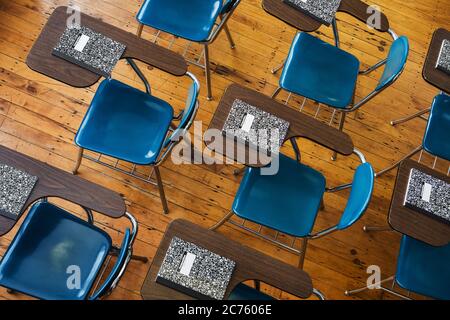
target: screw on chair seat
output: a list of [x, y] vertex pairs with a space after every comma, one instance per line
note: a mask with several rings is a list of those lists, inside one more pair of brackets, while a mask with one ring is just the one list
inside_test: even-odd
[[206, 41], [210, 35], [216, 21], [224, 6], [222, 0], [146, 0], [137, 15], [137, 19], [140, 23], [185, 39], [196, 42]]
[[307, 33], [298, 33], [293, 41], [280, 81], [280, 87], [288, 91], [330, 106], [343, 109], [352, 104], [359, 71], [360, 62], [356, 57]]
[[228, 300], [256, 300], [260, 301], [275, 300], [274, 298], [259, 291], [247, 285], [240, 283], [233, 290], [230, 294]]
[[317, 214], [319, 210], [325, 189], [326, 182], [324, 176], [319, 172], [290, 158], [280, 154], [279, 172], [275, 175], [261, 175], [261, 170], [256, 168], [247, 168], [233, 205], [233, 212], [240, 217], [296, 237], [304, 237], [310, 234], [314, 225]]
[[[54, 300], [79, 300], [86, 299], [103, 264], [110, 250], [112, 244], [110, 236], [102, 230], [96, 227], [56, 206], [46, 202], [39, 202], [32, 207], [0, 263], [0, 285], [41, 299]], [[78, 266], [80, 273], [80, 288], [69, 288], [67, 284], [70, 273], [70, 266]]]
[[450, 96], [443, 94], [435, 96], [433, 103], [423, 141], [423, 146], [425, 150], [431, 154], [450, 161]]
[[167, 132], [173, 118], [173, 109], [167, 102], [115, 80], [106, 80], [101, 83], [76, 136], [75, 141], [77, 145], [83, 148], [136, 164], [149, 165], [156, 162], [166, 138]]
[[432, 246], [420, 241], [407, 236], [403, 236], [397, 264], [397, 270], [395, 278], [397, 283], [405, 289], [419, 294], [438, 299], [446, 300], [450, 300], [450, 274], [448, 271], [450, 264], [450, 243], [445, 246], [437, 247]]

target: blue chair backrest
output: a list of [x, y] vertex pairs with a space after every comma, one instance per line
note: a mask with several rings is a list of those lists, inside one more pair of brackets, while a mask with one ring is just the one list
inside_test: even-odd
[[363, 214], [366, 210], [368, 206], [373, 192], [374, 184], [374, 171], [372, 167], [368, 162], [360, 165], [355, 172], [351, 192], [346, 207], [337, 227], [340, 230], [346, 229], [356, 222]]
[[121, 269], [126, 262], [128, 254], [131, 241], [131, 234], [129, 229], [126, 229], [122, 243], [120, 252], [118, 255], [116, 262], [107, 278], [100, 287], [90, 298], [90, 300], [95, 300], [101, 297], [107, 293], [110, 289], [113, 283], [120, 274]]
[[376, 90], [380, 90], [393, 83], [401, 73], [405, 66], [408, 57], [409, 51], [409, 45], [408, 38], [404, 36], [401, 36], [392, 43], [383, 74], [379, 81], [378, 85]]
[[422, 144], [424, 149], [431, 154], [450, 161], [450, 96], [446, 94], [442, 93], [434, 98], [425, 133]]
[[186, 107], [182, 118], [180, 122], [179, 127], [184, 129], [188, 125], [195, 110], [198, 98], [198, 87], [197, 83], [194, 82], [191, 86], [186, 102]]
[[165, 142], [165, 148], [173, 138], [177, 138], [181, 131], [187, 128], [192, 119], [195, 114], [196, 107], [198, 100], [199, 87], [198, 82], [194, 81], [191, 86], [189, 92], [186, 103], [186, 106], [184, 112], [177, 129], [173, 133]]

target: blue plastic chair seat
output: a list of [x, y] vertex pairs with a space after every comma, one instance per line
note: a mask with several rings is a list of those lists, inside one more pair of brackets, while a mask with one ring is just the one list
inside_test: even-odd
[[423, 295], [437, 299], [450, 300], [450, 275], [449, 271], [450, 263], [450, 244], [440, 247], [435, 247], [414, 239], [407, 236], [403, 236], [397, 264], [396, 281], [400, 286], [407, 290]]
[[293, 41], [280, 81], [280, 87], [288, 91], [330, 106], [337, 108], [345, 108], [352, 105], [359, 71], [360, 62], [356, 57], [307, 33], [298, 33]]
[[261, 175], [260, 169], [248, 168], [244, 176], [234, 202], [233, 207], [234, 213], [240, 217], [296, 237], [304, 237], [311, 233], [325, 190], [326, 181], [321, 173], [292, 159], [280, 154], [279, 172], [275, 175]]
[[[77, 300], [86, 299], [100, 269], [111, 248], [111, 237], [103, 231], [59, 208], [49, 203], [38, 203], [32, 207], [0, 263], [0, 285], [41, 299], [56, 300]], [[67, 285], [68, 278], [71, 274], [67, 272], [69, 266], [79, 266], [81, 280], [79, 289], [69, 289]]]
[[75, 138], [76, 144], [83, 148], [133, 163], [143, 165], [148, 165], [156, 162], [166, 137], [168, 129], [173, 118], [173, 108], [166, 102], [120, 82], [115, 80], [104, 80], [100, 85], [95, 95], [88, 111]]
[[274, 298], [259, 291], [251, 287], [241, 283], [240, 282], [233, 290], [230, 294], [228, 300], [259, 300], [263, 301], [270, 300], [275, 300]]
[[423, 146], [426, 151], [436, 156], [450, 161], [450, 96], [445, 94], [441, 94], [436, 96], [433, 102], [432, 107], [423, 141]]
[[222, 9], [222, 0], [146, 0], [137, 15], [137, 19], [140, 23], [171, 34], [183, 38], [196, 42], [201, 42], [207, 40]]

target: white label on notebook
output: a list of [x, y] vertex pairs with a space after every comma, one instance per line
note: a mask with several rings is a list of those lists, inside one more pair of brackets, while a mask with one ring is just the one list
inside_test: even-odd
[[250, 132], [252, 126], [255, 118], [256, 117], [250, 114], [247, 114], [243, 120], [242, 124], [241, 125], [241, 129], [246, 132]]
[[78, 39], [75, 44], [74, 49], [80, 52], [82, 52], [87, 44], [90, 38], [89, 36], [82, 34]]
[[428, 202], [430, 202], [431, 197], [432, 185], [427, 183], [424, 183], [422, 190], [422, 200]]
[[192, 254], [193, 253], [186, 252], [181, 263], [179, 270], [180, 273], [186, 276], [189, 276], [195, 260], [196, 259], [196, 255]]

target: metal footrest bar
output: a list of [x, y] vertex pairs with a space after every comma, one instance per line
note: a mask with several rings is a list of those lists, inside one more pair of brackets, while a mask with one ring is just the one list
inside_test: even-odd
[[[205, 69], [206, 67], [204, 63], [203, 65], [200, 61], [205, 58], [204, 57], [204, 50], [202, 50], [200, 54], [196, 60], [191, 59], [186, 56], [189, 52], [193, 54], [195, 57], [196, 53], [192, 50], [188, 50], [191, 48], [191, 43], [192, 42], [188, 41], [181, 54], [185, 59], [188, 63], [199, 67]], [[177, 37], [173, 36], [171, 40], [170, 41], [168, 40], [169, 43], [167, 48], [170, 49], [174, 46], [183, 47], [176, 44], [175, 43]], [[153, 43], [155, 43], [159, 40], [159, 36], [161, 33], [161, 31], [157, 31], [154, 35]]]
[[[402, 294], [395, 291], [394, 292], [395, 282], [395, 278], [396, 277], [392, 276], [390, 277], [385, 279], [380, 281], [381, 282], [376, 283], [371, 286], [367, 286], [360, 288], [352, 290], [348, 290], [343, 293], [347, 296], [350, 296], [364, 291], [371, 290], [381, 290], [389, 293], [400, 298], [407, 300], [413, 300], [409, 297], [409, 293], [408, 291], [408, 296], [406, 296]], [[391, 288], [389, 288], [383, 287], [383, 284], [392, 280], [392, 284]]]
[[427, 121], [429, 119], [425, 117], [424, 118], [424, 114], [429, 113], [431, 110], [431, 108], [428, 108], [415, 113], [406, 117], [391, 121], [391, 125], [393, 126], [410, 121], [411, 120], [419, 117], [420, 118]]
[[136, 165], [133, 164], [131, 171], [129, 171], [119, 168], [118, 165], [119, 161], [116, 161], [114, 165], [112, 165], [101, 160], [102, 153], [98, 155], [100, 156], [96, 158], [89, 155], [83, 154], [83, 158], [87, 159], [94, 162], [102, 165], [119, 172], [133, 177], [138, 179], [144, 182], [157, 186], [157, 181], [155, 181], [152, 177], [154, 173], [154, 168], [151, 173], [148, 177], [146, 175], [145, 177], [140, 175], [136, 172]]
[[281, 64], [273, 68], [271, 71], [272, 74], [275, 74], [284, 67], [285, 63], [285, 59]]
[[[253, 234], [278, 246], [296, 254], [300, 254], [300, 256], [303, 252], [303, 251], [290, 246], [277, 240], [280, 233], [277, 230], [276, 237], [277, 238], [273, 238], [264, 234], [260, 233], [262, 226], [259, 230], [259, 232], [253, 229], [246, 226], [244, 218], [242, 223], [239, 223], [231, 219], [228, 222]], [[295, 242], [296, 238], [294, 238], [293, 244], [295, 244]]]
[[364, 226], [363, 227], [363, 231], [366, 232], [380, 232], [391, 231], [395, 231], [389, 226], [370, 226], [366, 225]]

